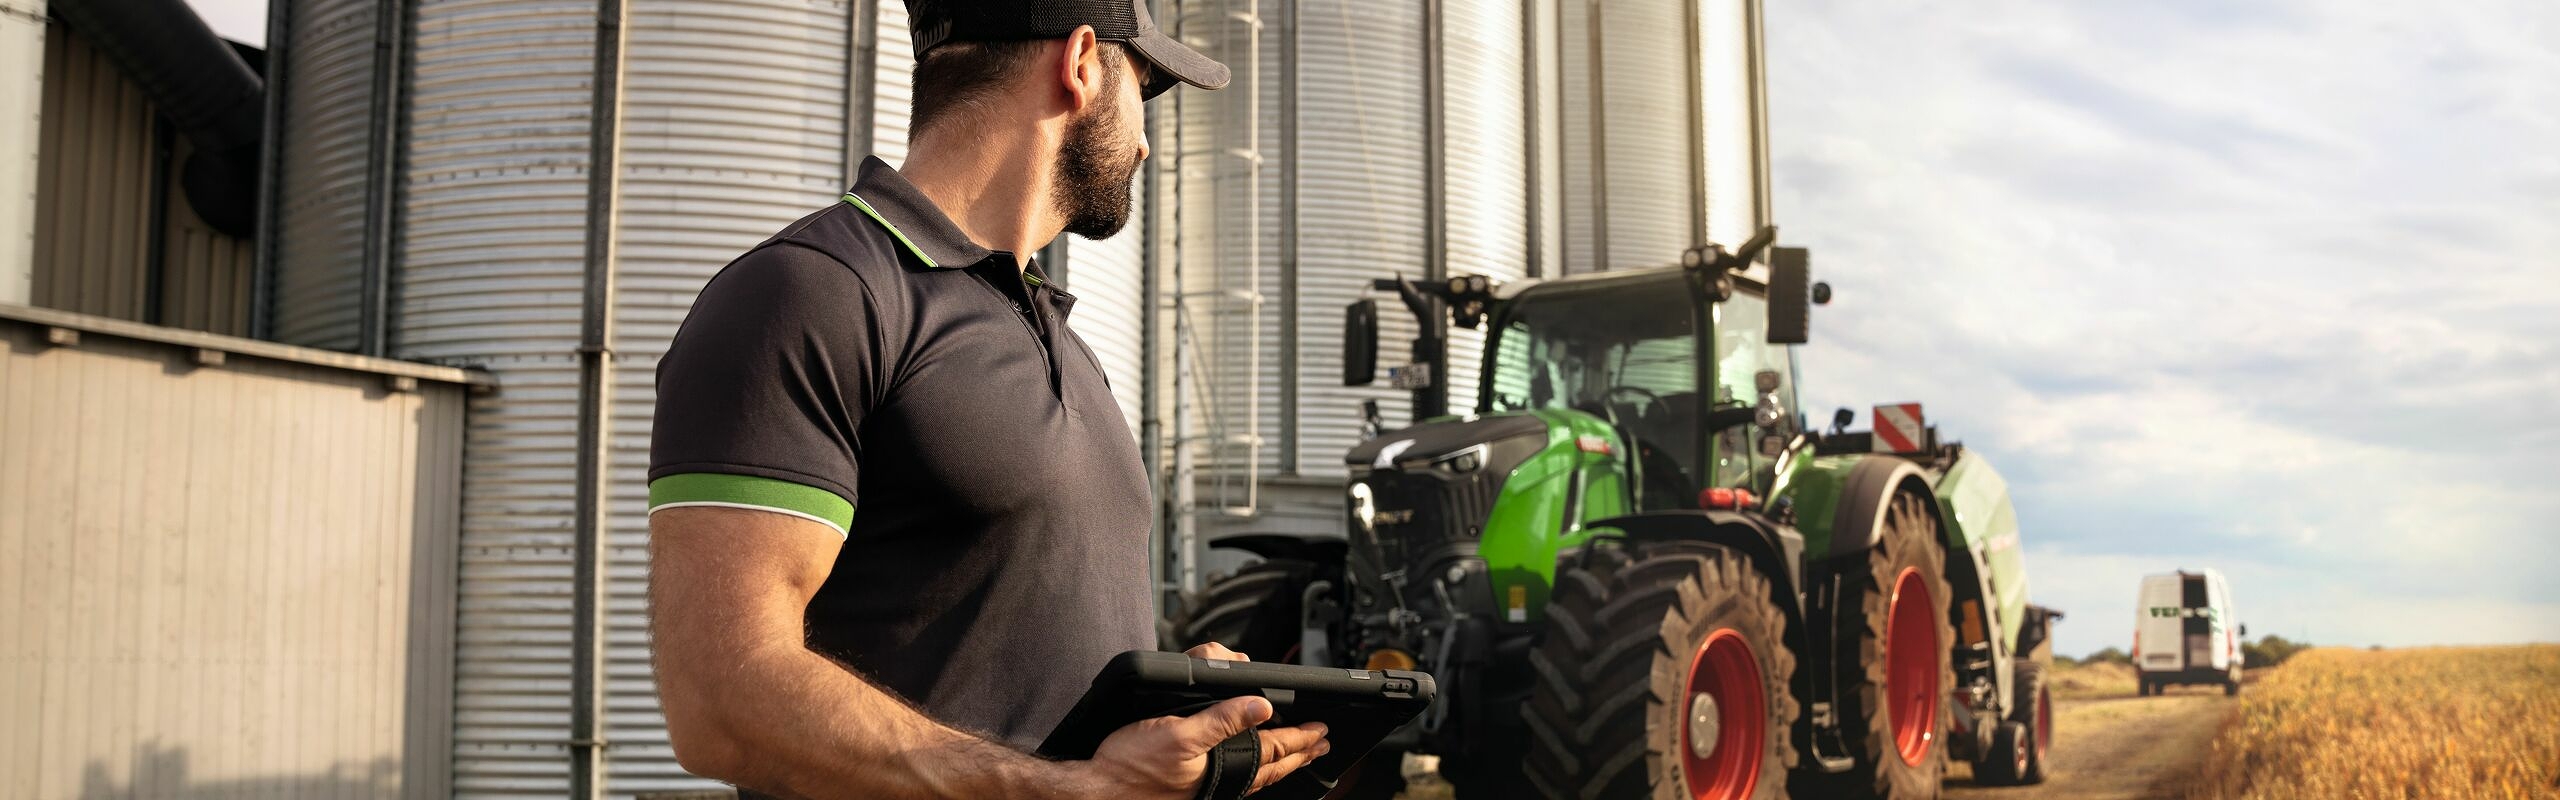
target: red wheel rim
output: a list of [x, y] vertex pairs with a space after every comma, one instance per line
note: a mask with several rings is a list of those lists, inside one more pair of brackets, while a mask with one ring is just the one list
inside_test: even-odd
[[1885, 689], [1887, 710], [1896, 747], [1905, 763], [1918, 766], [1933, 746], [1940, 692], [1938, 655], [1940, 651], [1934, 602], [1918, 569], [1907, 567], [1897, 577], [1889, 603], [1886, 645], [1887, 672]]
[[[1683, 692], [1677, 706], [1682, 774], [1689, 796], [1698, 800], [1724, 800], [1749, 797], [1756, 785], [1767, 733], [1763, 681], [1755, 655], [1746, 639], [1730, 628], [1714, 630], [1700, 646], [1689, 667]], [[1709, 724], [1699, 717], [1713, 718], [1712, 743], [1703, 734]]]
[[2034, 742], [2036, 760], [2041, 761], [2048, 751], [2052, 735], [2051, 704], [2049, 698], [2049, 690], [2040, 689], [2036, 701], [2036, 727]]

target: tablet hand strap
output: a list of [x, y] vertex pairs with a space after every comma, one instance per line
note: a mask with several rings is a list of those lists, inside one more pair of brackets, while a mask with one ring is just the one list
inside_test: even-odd
[[1196, 795], [1197, 800], [1238, 800], [1250, 790], [1261, 765], [1261, 747], [1256, 731], [1249, 729], [1221, 742], [1207, 754], [1207, 765]]

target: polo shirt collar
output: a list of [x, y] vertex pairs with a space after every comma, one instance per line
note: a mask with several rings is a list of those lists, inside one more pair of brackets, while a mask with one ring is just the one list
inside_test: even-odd
[[966, 268], [990, 256], [993, 252], [973, 242], [942, 210], [887, 163], [875, 156], [865, 158], [856, 183], [842, 199], [879, 223], [930, 268]]

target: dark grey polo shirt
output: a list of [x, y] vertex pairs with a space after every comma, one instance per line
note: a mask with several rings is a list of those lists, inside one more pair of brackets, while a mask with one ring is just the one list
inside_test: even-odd
[[1026, 748], [1036, 747], [1112, 654], [1154, 647], [1149, 563], [1150, 489], [1137, 448], [1095, 357], [1067, 323], [1075, 298], [1047, 284], [1037, 265], [979, 246], [890, 166], [872, 158], [842, 202], [801, 219], [722, 269], [704, 288], [660, 365], [649, 474], [651, 508], [718, 506], [760, 509], [818, 521], [846, 535], [832, 572], [806, 610], [809, 644], [922, 707], [936, 719]]

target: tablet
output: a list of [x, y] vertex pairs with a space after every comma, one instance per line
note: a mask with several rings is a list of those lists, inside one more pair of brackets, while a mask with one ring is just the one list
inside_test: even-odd
[[1258, 695], [1269, 699], [1276, 715], [1261, 727], [1272, 728], [1315, 722], [1327, 724], [1332, 751], [1254, 797], [1319, 796], [1389, 734], [1415, 717], [1431, 703], [1437, 689], [1431, 675], [1415, 671], [1354, 669], [1202, 659], [1172, 652], [1128, 651], [1112, 659], [1095, 678], [1090, 688], [1039, 748], [1040, 755], [1065, 760], [1090, 759], [1104, 738], [1130, 723], [1159, 716], [1188, 716], [1229, 698]]

